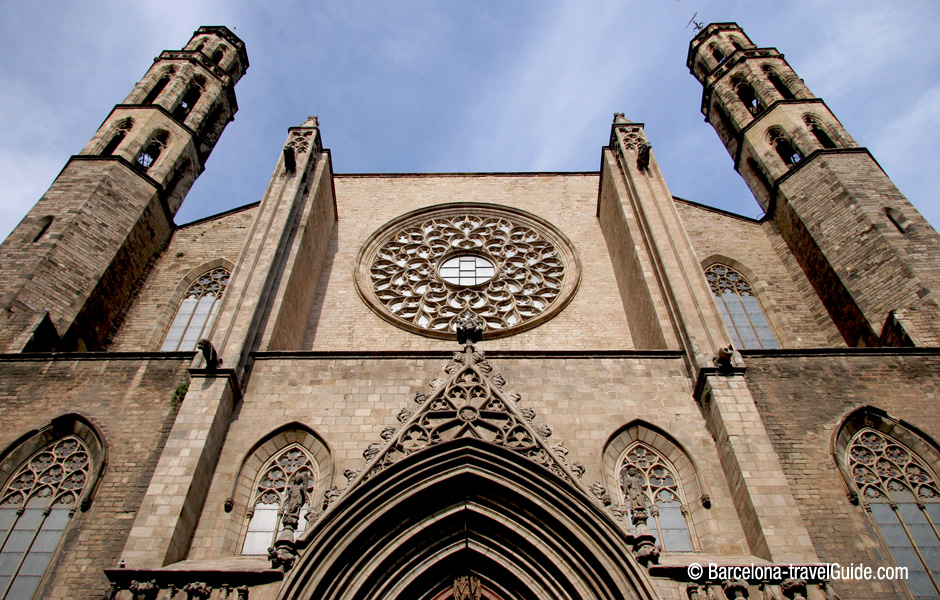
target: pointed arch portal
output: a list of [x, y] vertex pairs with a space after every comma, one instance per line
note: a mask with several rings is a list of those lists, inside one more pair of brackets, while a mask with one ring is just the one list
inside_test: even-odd
[[387, 600], [398, 599], [444, 600], [450, 597], [455, 577], [472, 576], [480, 580], [483, 597], [495, 600], [656, 598], [644, 569], [632, 558], [629, 535], [619, 529], [610, 516], [577, 487], [513, 451], [478, 439], [461, 437], [407, 457], [365, 481], [338, 500], [315, 525], [301, 543], [307, 547], [282, 587], [278, 600], [339, 599]]

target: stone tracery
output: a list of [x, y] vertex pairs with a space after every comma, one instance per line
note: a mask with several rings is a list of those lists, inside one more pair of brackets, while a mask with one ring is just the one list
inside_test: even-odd
[[[360, 270], [357, 282], [361, 294], [378, 314], [395, 324], [416, 332], [435, 337], [452, 337], [456, 330], [456, 321], [465, 313], [476, 315], [485, 323], [484, 337], [496, 337], [526, 329], [550, 317], [565, 305], [575, 290], [580, 276], [578, 262], [568, 241], [548, 224], [520, 211], [481, 205], [462, 204], [454, 207], [438, 207], [408, 215], [389, 224], [371, 239], [360, 256]], [[443, 264], [453, 265], [455, 258], [482, 259], [478, 264], [489, 263], [493, 268], [493, 276], [459, 279], [441, 272]]]

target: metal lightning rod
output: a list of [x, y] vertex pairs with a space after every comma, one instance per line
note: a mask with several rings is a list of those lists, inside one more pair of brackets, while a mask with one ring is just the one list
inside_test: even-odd
[[688, 10], [683, 3], [682, 0], [677, 0], [680, 5], [690, 20], [686, 27], [691, 24], [695, 27], [696, 31], [700, 32], [704, 29], [704, 25], [700, 22], [694, 21], [697, 16], [697, 12], [691, 15]]

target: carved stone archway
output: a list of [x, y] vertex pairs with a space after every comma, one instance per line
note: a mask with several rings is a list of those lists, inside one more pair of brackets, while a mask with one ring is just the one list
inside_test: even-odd
[[657, 597], [643, 568], [633, 559], [629, 538], [602, 508], [570, 482], [512, 450], [474, 438], [460, 438], [408, 456], [355, 486], [329, 509], [301, 542], [301, 555], [281, 589], [278, 600], [405, 599], [453, 598], [453, 578], [468, 575], [480, 578], [481, 598], [525, 600], [548, 597], [569, 600], [595, 599], [652, 599]]

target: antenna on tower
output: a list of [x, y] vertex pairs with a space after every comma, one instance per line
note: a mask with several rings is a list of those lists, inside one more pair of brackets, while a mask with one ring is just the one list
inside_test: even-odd
[[690, 14], [688, 10], [683, 3], [682, 0], [677, 0], [680, 5], [686, 14], [690, 18], [689, 22], [686, 26], [686, 28], [690, 25], [694, 25], [695, 30], [698, 32], [702, 31], [704, 27], [703, 23], [695, 20], [697, 16], [697, 12]]

